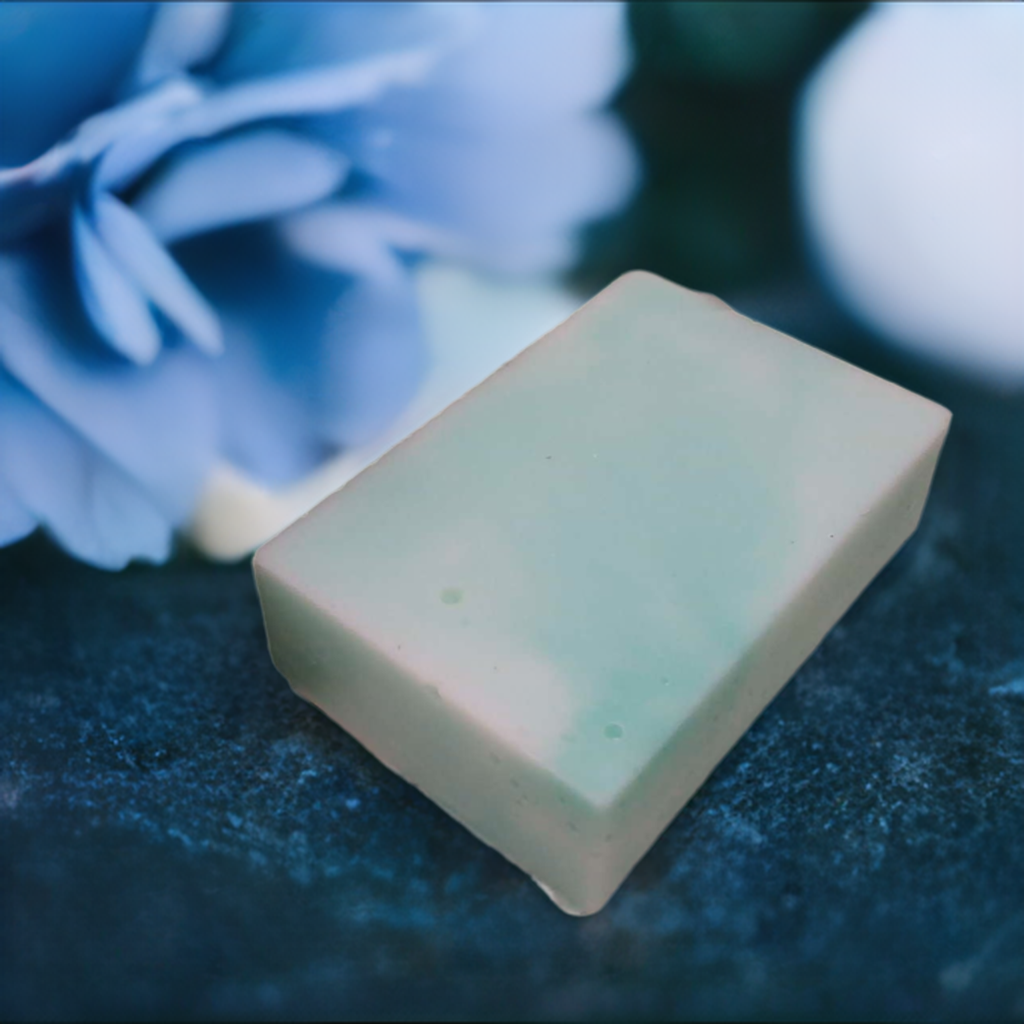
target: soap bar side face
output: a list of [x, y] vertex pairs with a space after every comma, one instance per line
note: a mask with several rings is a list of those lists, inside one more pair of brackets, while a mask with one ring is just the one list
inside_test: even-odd
[[[914, 522], [892, 511], [900, 501], [920, 509], [950, 416], [936, 405], [746, 319], [722, 303], [636, 272], [620, 280], [261, 550], [255, 567], [337, 626], [333, 673], [317, 675], [301, 657], [283, 674], [386, 761], [391, 725], [368, 712], [372, 702], [435, 694], [450, 746], [501, 749], [518, 757], [516, 771], [548, 781], [533, 794], [539, 830], [511, 823], [500, 836], [473, 808], [505, 800], [486, 773], [445, 781], [418, 755], [398, 770], [581, 913], [596, 910], [694, 789], [911, 531]], [[393, 684], [364, 687], [365, 715], [344, 704], [357, 666], [368, 664], [358, 648], [391, 667]], [[516, 830], [547, 843], [561, 852], [537, 859], [517, 847]], [[556, 792], [574, 806], [575, 819], [564, 816]], [[269, 631], [278, 612], [265, 604]], [[807, 600], [817, 586], [828, 599]]]
[[519, 751], [446, 704], [438, 688], [401, 670], [387, 655], [374, 649], [259, 564], [255, 576], [273, 662], [297, 694], [336, 721], [391, 770], [419, 788], [470, 831], [534, 878], [567, 913], [582, 914], [598, 911], [623, 878], [608, 849], [606, 815], [597, 813], [562, 781], [520, 755]]
[[943, 431], [870, 513], [861, 516], [859, 523], [822, 571], [811, 578], [798, 596], [780, 610], [772, 624], [709, 693], [701, 705], [681, 725], [671, 740], [652, 758], [643, 776], [622, 797], [607, 827], [624, 838], [610, 873], [624, 879], [720, 762], [878, 574], [916, 530], [927, 499], [935, 467], [945, 439]]

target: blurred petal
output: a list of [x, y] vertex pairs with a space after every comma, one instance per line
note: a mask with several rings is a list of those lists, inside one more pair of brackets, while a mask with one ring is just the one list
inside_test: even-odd
[[32, 160], [92, 112], [107, 104], [130, 66], [148, 30], [153, 5], [142, 3], [31, 3], [7, 2], [0, 4], [0, 98], [0, 165], [19, 165]]
[[[374, 58], [360, 64], [327, 68], [304, 74], [248, 83], [213, 94], [171, 117], [154, 121], [150, 129], [118, 139], [103, 156], [96, 177], [99, 186], [109, 191], [127, 187], [175, 146], [192, 141], [207, 139], [240, 127], [275, 118], [333, 111], [368, 101], [396, 83], [418, 79], [426, 65], [419, 55]], [[3, 185], [3, 172], [0, 172], [0, 189]]]
[[[372, 204], [434, 227], [436, 234], [427, 252], [480, 262], [489, 269], [520, 274], [560, 270], [574, 258], [579, 224], [607, 214], [624, 204], [637, 185], [639, 168], [629, 137], [614, 117], [592, 111], [614, 91], [629, 66], [623, 6], [614, 4], [509, 4], [483, 5], [483, 30], [471, 45], [451, 55], [422, 88], [395, 90], [371, 106], [307, 120], [310, 130], [351, 157], [356, 169], [372, 178]], [[300, 246], [308, 258], [315, 250], [324, 262], [330, 246], [304, 238]]]
[[103, 188], [123, 189], [172, 147], [191, 140], [203, 139], [258, 121], [290, 116], [332, 112], [374, 100], [396, 85], [420, 83], [446, 52], [464, 42], [477, 20], [470, 5], [385, 4], [234, 4], [227, 41], [210, 72], [224, 87], [144, 133], [123, 139], [104, 158], [98, 176]]
[[169, 75], [178, 73], [212, 58], [225, 39], [230, 21], [232, 4], [224, 2], [200, 2], [173, 2], [161, 4], [157, 11], [143, 50], [139, 57], [136, 73], [136, 83], [142, 87]]
[[155, 363], [142, 369], [106, 353], [95, 339], [90, 345], [90, 327], [77, 309], [70, 281], [61, 281], [59, 257], [47, 262], [0, 256], [0, 364], [87, 441], [141, 484], [168, 518], [176, 523], [186, 518], [213, 462], [216, 445], [215, 404], [208, 359], [188, 346], [165, 351]]
[[267, 218], [307, 206], [335, 192], [347, 173], [348, 162], [330, 148], [280, 130], [264, 130], [205, 145], [178, 156], [137, 199], [134, 207], [160, 239], [167, 242], [235, 224]]
[[136, 482], [112, 464], [37, 400], [5, 376], [0, 376], [0, 457], [8, 483], [20, 502], [75, 556], [103, 568], [120, 569], [135, 557], [157, 562], [165, 560], [170, 550], [171, 526]]
[[184, 266], [221, 311], [226, 336], [225, 355], [212, 366], [218, 381], [224, 457], [265, 484], [286, 484], [313, 470], [332, 451], [372, 432], [398, 413], [413, 391], [423, 368], [423, 346], [412, 285], [407, 271], [386, 288], [301, 263], [265, 229], [251, 228], [208, 238], [180, 254]]
[[184, 243], [177, 252], [183, 266], [219, 310], [225, 334], [225, 354], [209, 365], [219, 419], [219, 446], [222, 455], [260, 480], [273, 484], [287, 483], [313, 470], [333, 449], [320, 426], [324, 368], [324, 325], [331, 307], [346, 286], [346, 278], [302, 266], [273, 241], [273, 233], [264, 226], [248, 226]]
[[[17, 498], [4, 477], [2, 459], [0, 459], [0, 547], [13, 543], [32, 532], [38, 524], [36, 519]], [[0, 382], [0, 391], [4, 385]], [[0, 370], [0, 378], [4, 374]]]
[[397, 214], [383, 207], [354, 202], [328, 202], [289, 217], [280, 224], [282, 235], [293, 252], [314, 264], [336, 271], [367, 276], [380, 283], [397, 283], [407, 272], [395, 252], [454, 251], [458, 245], [457, 239], [446, 237], [443, 232], [431, 226]]
[[20, 174], [20, 169], [13, 172], [0, 170], [0, 246], [13, 243], [53, 218], [69, 205], [72, 193], [70, 181], [58, 179], [42, 185], [37, 184], [29, 175]]
[[[244, 469], [263, 482], [274, 485], [287, 484], [313, 471], [334, 449], [320, 431], [315, 414], [315, 388], [284, 385], [280, 377], [270, 339], [258, 333], [258, 328], [240, 318], [226, 317], [227, 345], [225, 355], [216, 368], [223, 455], [234, 465]], [[301, 351], [305, 347], [300, 340], [296, 348]]]
[[283, 4], [235, 3], [228, 39], [210, 72], [221, 85], [237, 84], [257, 78], [280, 77], [351, 64], [375, 57], [438, 54], [462, 42], [480, 21], [474, 5], [415, 3], [295, 3]]
[[[203, 96], [195, 83], [179, 80], [168, 82], [135, 99], [90, 117], [65, 141], [59, 143], [33, 161], [20, 167], [0, 169], [0, 242], [12, 242], [43, 224], [48, 217], [67, 210], [75, 183], [83, 168], [102, 155], [101, 170], [111, 163], [108, 179], [114, 180], [136, 172], [136, 165], [145, 166], [167, 149], [167, 118], [171, 113], [197, 104]], [[158, 139], [159, 145], [153, 146], [153, 137]]]
[[344, 118], [319, 121], [317, 130], [340, 148], [352, 150], [357, 167], [375, 178], [373, 203], [435, 225], [443, 235], [455, 235], [464, 240], [464, 253], [493, 269], [511, 272], [537, 272], [558, 269], [573, 257], [576, 231], [581, 222], [611, 212], [629, 197], [640, 174], [634, 151], [621, 125], [609, 115], [594, 112], [554, 124], [520, 125], [497, 124], [486, 130], [467, 129], [439, 133], [410, 123], [396, 130], [393, 143], [382, 150], [345, 141], [366, 135]]
[[361, 445], [380, 433], [401, 411], [413, 396], [426, 368], [425, 347], [411, 278], [407, 274], [404, 280], [388, 287], [381, 287], [365, 279], [357, 279], [332, 310], [326, 329], [329, 346], [324, 385], [328, 414], [324, 422], [324, 430], [341, 445], [350, 446]]
[[92, 161], [119, 139], [146, 131], [152, 126], [195, 108], [203, 100], [203, 93], [195, 83], [179, 78], [165, 83], [115, 107], [97, 114], [85, 121], [66, 142], [50, 150], [26, 169], [44, 170], [48, 176], [65, 160], [81, 163]]
[[378, 56], [350, 64], [332, 66], [259, 80], [229, 88], [212, 96], [206, 105], [182, 122], [189, 127], [189, 137], [206, 136], [257, 120], [333, 111], [370, 101], [395, 85], [416, 83], [423, 79], [437, 61], [434, 53], [413, 52]]
[[98, 332], [119, 352], [140, 365], [151, 363], [160, 350], [161, 338], [159, 329], [148, 309], [146, 300], [135, 284], [124, 275], [96, 234], [84, 213], [77, 207], [72, 215], [72, 235], [74, 244], [75, 268], [83, 304]]
[[564, 3], [484, 3], [481, 29], [471, 45], [463, 48], [446, 61], [421, 95], [396, 97], [396, 102], [406, 101], [436, 111], [443, 117], [447, 108], [457, 106], [464, 117], [470, 110], [480, 119], [514, 119], [518, 121], [557, 120], [604, 105], [623, 82], [631, 66], [625, 4], [575, 1]]
[[115, 197], [101, 193], [94, 202], [94, 220], [97, 233], [122, 270], [163, 313], [189, 338], [201, 349], [212, 354], [219, 354], [224, 347], [219, 321], [215, 312], [137, 214]]

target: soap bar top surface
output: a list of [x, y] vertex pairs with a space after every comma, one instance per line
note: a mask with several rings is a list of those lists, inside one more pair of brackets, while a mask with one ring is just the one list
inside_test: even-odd
[[741, 316], [717, 300], [635, 271], [625, 276], [262, 549], [260, 562], [414, 677], [426, 681], [457, 716], [557, 777], [594, 807], [609, 806], [625, 792], [716, 684], [767, 630], [788, 596], [798, 592], [901, 474], [943, 431], [950, 415], [939, 406]]

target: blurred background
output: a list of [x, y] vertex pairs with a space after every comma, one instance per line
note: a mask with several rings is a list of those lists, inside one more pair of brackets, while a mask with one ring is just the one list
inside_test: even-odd
[[[627, 5], [5, 4], [0, 9], [0, 988], [3, 1019], [111, 1017], [1013, 1019], [1024, 1017], [1024, 281], [1024, 10], [1020, 4], [636, 3]], [[625, 271], [639, 267], [722, 297], [739, 310], [947, 406], [954, 420], [921, 528], [718, 769], [601, 915], [578, 922], [561, 916], [523, 877], [291, 695], [268, 661], [246, 555]]]
[[638, 66], [616, 101], [643, 154], [645, 181], [640, 193], [624, 213], [593, 230], [579, 280], [594, 288], [630, 266], [641, 265], [691, 288], [719, 293], [789, 281], [806, 269], [794, 161], [797, 143], [796, 105], [803, 84], [822, 57], [868, 8], [867, 3], [677, 4], [638, 3], [630, 6], [629, 23]]

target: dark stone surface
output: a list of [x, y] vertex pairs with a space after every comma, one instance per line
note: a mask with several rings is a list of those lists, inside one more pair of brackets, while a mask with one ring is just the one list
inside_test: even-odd
[[599, 916], [581, 920], [563, 916], [525, 877], [374, 761], [339, 729], [294, 697], [269, 663], [249, 569], [214, 567], [185, 554], [167, 566], [107, 574], [73, 563], [37, 537], [0, 554], [0, 1019], [91, 1017], [590, 1018], [1024, 1018], [1024, 394], [998, 394], [895, 356], [838, 323], [799, 287], [738, 297], [738, 305], [944, 403], [955, 412], [954, 423], [922, 527], [737, 746]]

